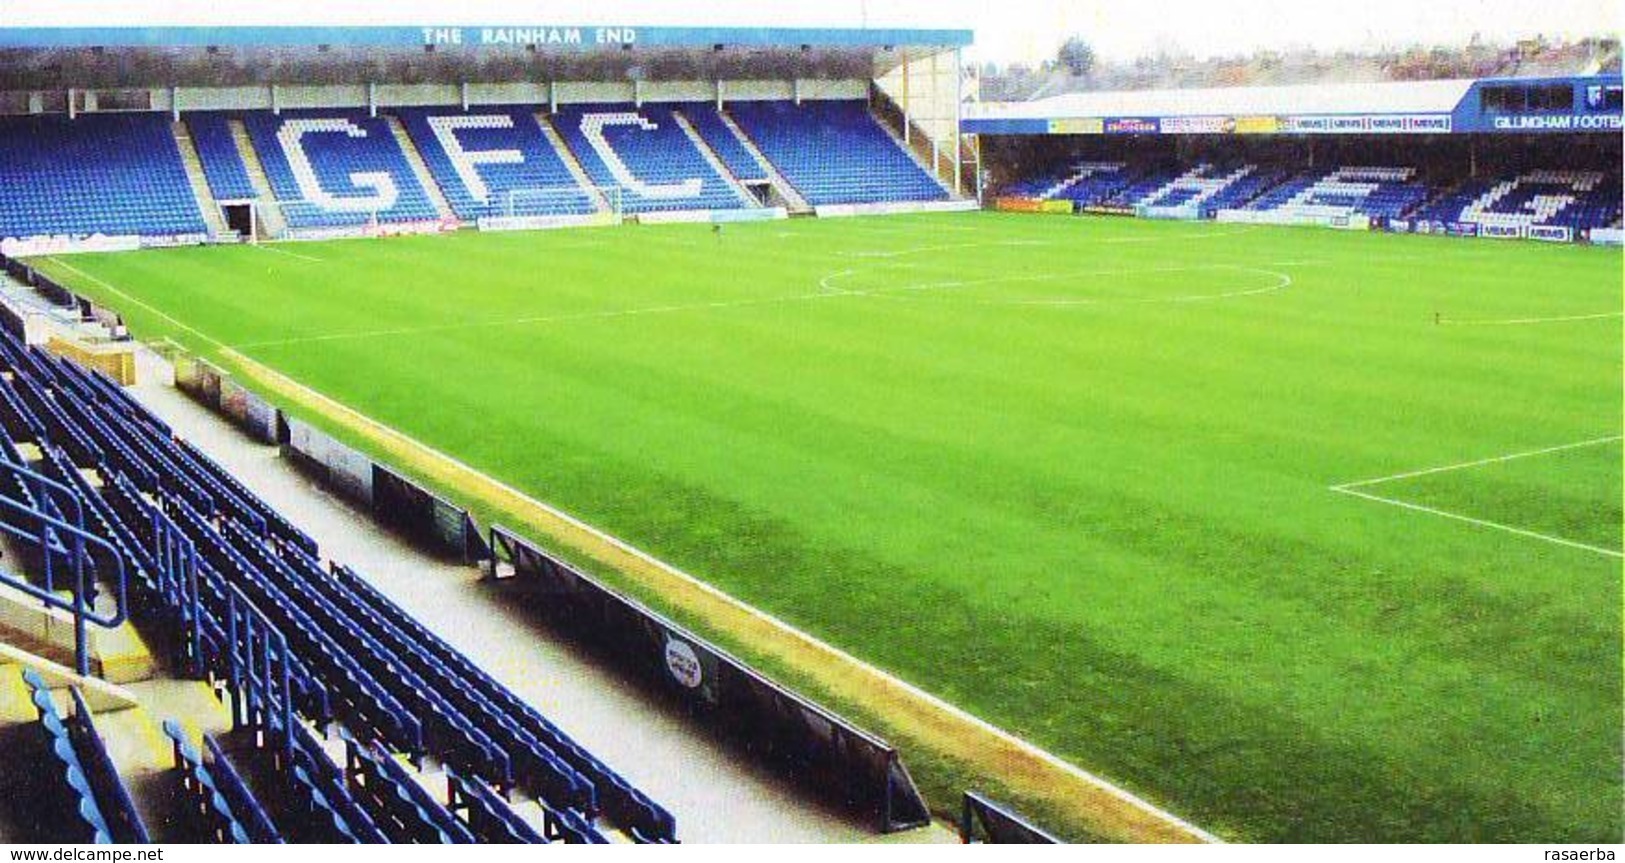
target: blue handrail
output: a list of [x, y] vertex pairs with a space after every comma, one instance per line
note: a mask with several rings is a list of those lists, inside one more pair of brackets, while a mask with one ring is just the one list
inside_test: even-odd
[[[35, 487], [39, 500], [53, 503], [60, 498], [45, 494], [49, 489], [59, 492], [72, 503], [74, 523], [0, 493], [0, 509], [7, 509], [38, 523], [37, 535], [0, 518], [0, 532], [38, 543], [45, 562], [46, 587], [42, 589], [22, 578], [0, 570], [0, 582], [42, 601], [46, 606], [72, 611], [74, 618], [76, 667], [78, 674], [90, 675], [87, 623], [113, 630], [127, 621], [127, 576], [122, 555], [115, 546], [85, 529], [82, 504], [72, 489], [23, 466], [0, 460], [0, 469]], [[116, 603], [111, 615], [100, 614], [86, 604], [86, 580], [87, 545], [104, 550], [115, 568]], [[54, 593], [53, 544], [64, 537], [69, 540], [74, 582], [71, 600], [65, 600]]]
[[266, 732], [267, 739], [275, 739], [279, 733], [284, 749], [284, 756], [291, 761], [293, 754], [292, 658], [285, 637], [236, 585], [227, 583], [227, 678], [232, 694], [233, 727], [257, 726]]

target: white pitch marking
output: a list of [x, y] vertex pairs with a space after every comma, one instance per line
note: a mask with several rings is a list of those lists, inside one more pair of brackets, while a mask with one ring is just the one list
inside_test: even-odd
[[305, 261], [319, 263], [326, 261], [320, 258], [305, 255], [285, 250], [266, 243], [253, 243], [252, 246], [268, 252], [272, 252]]
[[46, 258], [69, 271], [77, 274], [91, 282], [104, 288], [123, 299], [161, 318], [166, 321], [216, 347], [225, 348], [224, 344], [153, 306], [121, 290], [109, 283], [54, 257]]
[[1098, 242], [1105, 244], [1114, 244], [1137, 243], [1171, 241], [1180, 241], [1192, 239], [1220, 238], [1251, 233], [1251, 228], [1244, 229], [1164, 235], [1158, 234], [1103, 239]]
[[1500, 523], [1400, 500], [1367, 493], [1349, 488], [1333, 486], [1330, 490], [1336, 492], [1407, 509], [1498, 530], [1559, 545], [1591, 552], [1615, 558], [1625, 558], [1625, 552], [1591, 545]]
[[829, 298], [843, 295], [838, 293], [817, 292], [804, 294], [733, 301], [718, 301], [627, 309], [526, 317], [421, 327], [379, 329], [240, 343], [230, 347], [240, 350], [339, 341], [446, 332], [482, 328], [583, 321], [717, 309], [724, 309]]
[[[851, 654], [815, 637], [672, 565], [559, 509], [506, 485], [454, 458], [389, 427], [370, 419], [310, 387], [293, 382], [317, 398], [411, 442], [416, 446], [483, 478], [510, 494], [520, 497], [578, 528], [626, 552], [665, 570], [710, 595], [784, 630], [814, 646], [885, 679], [939, 709], [975, 726], [1145, 812], [1174, 824], [1202, 841], [1213, 843], [1222, 842], [1218, 837], [1122, 788], [903, 679], [858, 659]], [[51, 256], [53, 261], [227, 352], [233, 352], [231, 348], [91, 275]], [[832, 296], [824, 292], [786, 299], [817, 299]]]
[[836, 254], [843, 257], [886, 259], [903, 257], [931, 252], [964, 249], [1009, 246], [1045, 246], [1054, 244], [1047, 241], [1037, 240], [1005, 240], [1007, 241], [965, 243], [924, 246], [892, 251], [875, 251], [841, 252]]
[[1394, 498], [1374, 494], [1356, 489], [1383, 483], [1558, 452], [1606, 444], [1623, 440], [1625, 436], [1616, 435], [1447, 465], [1404, 472], [1386, 476], [1329, 486], [1330, 491], [1506, 532], [1555, 544], [1616, 558], [1625, 558], [1625, 551], [1601, 547], [1522, 528]]
[[1189, 266], [1083, 271], [1015, 276], [1001, 276], [975, 280], [955, 280], [896, 286], [885, 286], [864, 290], [843, 289], [833, 284], [838, 280], [861, 272], [857, 267], [826, 274], [819, 282], [820, 289], [832, 296], [870, 296], [890, 299], [905, 292], [917, 292], [1017, 282], [1051, 281], [1064, 279], [1225, 270], [1263, 274], [1278, 280], [1273, 284], [1259, 288], [1251, 288], [1218, 293], [1161, 298], [1115, 299], [1096, 298], [983, 300], [973, 302], [994, 305], [1064, 306], [1173, 303], [1196, 302], [1256, 295], [1283, 290], [1294, 283], [1290, 275], [1269, 270], [1231, 265], [1200, 265]]
[[1376, 478], [1355, 481], [1332, 486], [1333, 490], [1345, 490], [1399, 480], [1513, 460], [1620, 441], [1625, 438], [1622, 434], [1497, 456], [1441, 466], [1414, 470]]
[[1529, 325], [1592, 320], [1621, 317], [1625, 312], [1615, 311], [1590, 314], [1512, 319], [1471, 319], [1463, 320], [1439, 319], [1440, 325], [1459, 326], [1498, 326]]

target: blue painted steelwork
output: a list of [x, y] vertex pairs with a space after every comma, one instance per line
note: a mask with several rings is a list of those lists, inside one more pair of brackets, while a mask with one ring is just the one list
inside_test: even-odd
[[0, 29], [0, 48], [148, 47], [161, 48], [219, 46], [338, 46], [415, 47], [429, 44], [453, 47], [539, 47], [583, 50], [630, 45], [657, 47], [709, 47], [717, 44], [759, 47], [792, 47], [802, 45], [818, 47], [960, 47], [972, 44], [973, 31], [961, 29], [718, 27], [646, 27], [633, 24], [595, 25], [512, 22], [503, 26], [265, 26], [219, 27], [180, 26], [164, 27], [33, 27]]
[[[20, 465], [0, 460], [0, 471], [32, 488], [36, 502], [65, 500], [71, 504], [73, 522], [0, 493], [0, 530], [18, 539], [37, 544], [44, 562], [45, 587], [41, 588], [22, 578], [0, 569], [0, 582], [36, 598], [48, 607], [71, 611], [74, 620], [76, 669], [80, 675], [90, 675], [87, 626], [92, 624], [107, 629], [118, 628], [128, 619], [127, 578], [123, 557], [113, 545], [85, 529], [82, 504], [71, 488]], [[111, 565], [116, 605], [111, 613], [96, 612], [89, 604], [87, 563], [91, 563], [90, 548], [102, 549]], [[72, 572], [72, 596], [66, 600], [55, 593], [54, 572], [56, 559], [64, 557]], [[37, 530], [31, 531], [12, 523], [10, 519], [37, 526]]]
[[[1279, 109], [1260, 111], [1250, 117], [1218, 116], [1212, 112], [1162, 115], [1143, 114], [1138, 117], [1082, 116], [1059, 107], [1047, 113], [1042, 102], [1028, 106], [1012, 104], [995, 109], [1000, 115], [962, 117], [960, 124], [961, 133], [993, 135], [1106, 134], [1271, 134], [1322, 135], [1596, 133], [1618, 133], [1625, 128], [1625, 116], [1619, 104], [1622, 76], [1608, 75], [1478, 79], [1471, 82], [1456, 102], [1441, 101], [1430, 110], [1391, 110], [1380, 102], [1372, 102], [1367, 110], [1304, 113], [1292, 106], [1293, 98], [1284, 96]], [[1568, 87], [1570, 97], [1558, 106], [1541, 109], [1509, 110], [1486, 103], [1485, 92], [1508, 88], [1519, 90]], [[1308, 88], [1268, 88], [1289, 91]], [[1275, 121], [1250, 124], [1246, 120]]]

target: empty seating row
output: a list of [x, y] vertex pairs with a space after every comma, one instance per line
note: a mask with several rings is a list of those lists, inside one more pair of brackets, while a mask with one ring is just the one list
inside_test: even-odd
[[160, 114], [85, 115], [71, 120], [57, 114], [0, 118], [0, 220], [0, 239], [51, 236], [202, 236], [207, 231], [166, 115]]
[[257, 198], [256, 192], [230, 126], [231, 116], [222, 112], [197, 112], [185, 115], [184, 121], [189, 131], [211, 193], [219, 201], [244, 200]]
[[1415, 168], [1383, 166], [1346, 166], [1318, 174], [1299, 175], [1290, 182], [1246, 206], [1247, 210], [1277, 213], [1306, 220], [1344, 218], [1358, 214], [1374, 218], [1395, 219], [1409, 215], [1428, 197], [1428, 187], [1416, 178]]
[[38, 718], [36, 743], [44, 749], [40, 770], [32, 775], [37, 781], [34, 805], [30, 808], [37, 822], [24, 826], [38, 839], [87, 843], [148, 843], [148, 833], [109, 757], [82, 695], [72, 688], [73, 713], [66, 719], [62, 717], [43, 678], [31, 668], [22, 673]]
[[948, 192], [929, 174], [881, 127], [862, 101], [809, 101], [798, 104], [782, 102], [737, 102], [726, 109], [764, 155], [811, 205], [945, 200]]
[[1257, 171], [1257, 165], [1244, 165], [1232, 168], [1206, 163], [1201, 163], [1136, 200], [1127, 202], [1131, 205], [1158, 208], [1188, 208], [1200, 211], [1206, 203]]
[[[547, 818], [533, 833], [548, 840], [600, 841], [594, 819], [601, 814], [639, 840], [673, 841], [674, 818], [349, 570], [324, 568], [314, 543], [104, 378], [0, 334], [0, 399], [1, 459], [21, 464], [20, 439], [38, 447], [41, 468], [62, 490], [4, 492], [7, 498], [30, 494], [39, 507], [66, 493], [76, 518], [126, 560], [141, 615], [178, 633], [181, 665], [220, 681], [233, 696], [233, 716], [258, 728], [266, 753], [242, 756], [257, 769], [237, 770], [227, 748], [205, 739], [203, 756], [177, 742], [176, 752], [206, 834], [223, 841], [299, 834], [334, 841], [374, 841], [388, 834], [376, 802], [344, 797], [356, 787], [360, 760], [337, 787], [304, 726], [334, 723], [372, 755], [432, 762], [448, 770], [448, 799], [474, 836], [525, 835], [504, 802], [511, 793], [535, 794]], [[271, 786], [272, 816], [289, 805], [319, 825], [303, 831], [259, 819], [248, 802]], [[253, 690], [278, 676], [287, 682], [281, 696]], [[262, 778], [264, 757], [274, 764], [274, 786]], [[95, 468], [103, 481], [90, 484], [80, 467]], [[459, 829], [431, 820], [441, 834], [457, 837]]]
[[[266, 815], [228, 763], [216, 760], [214, 767], [207, 765], [177, 723], [167, 719], [162, 726], [165, 734], [171, 740], [174, 762], [183, 796], [189, 803], [184, 812], [214, 844], [276, 843], [280, 840]], [[211, 745], [211, 754], [217, 748]]]
[[345, 739], [347, 769], [356, 791], [372, 803], [383, 817], [377, 822], [392, 843], [472, 844], [475, 840], [467, 828], [415, 781], [393, 757], [376, 746]]
[[745, 202], [705, 158], [678, 122], [672, 108], [661, 105], [582, 104], [561, 107], [550, 119], [595, 185], [620, 189], [622, 211], [631, 213], [668, 210], [738, 209]]
[[1507, 228], [1539, 226], [1567, 227], [1579, 231], [1614, 225], [1621, 217], [1621, 187], [1619, 174], [1614, 172], [1538, 169], [1521, 173], [1470, 179], [1425, 207], [1417, 218], [1433, 221], [1460, 222]]
[[737, 178], [744, 181], [767, 180], [767, 172], [717, 107], [710, 103], [685, 103], [677, 109], [692, 125], [701, 138], [716, 154], [726, 168]]
[[1536, 169], [1492, 173], [1453, 185], [1426, 177], [1414, 166], [1353, 164], [1327, 169], [1298, 169], [1288, 165], [1252, 164], [1226, 169], [1201, 162], [1189, 168], [1176, 164], [1138, 166], [1107, 162], [1077, 162], [1062, 168], [1043, 170], [1000, 187], [999, 194], [1053, 200], [1070, 199], [1082, 207], [1097, 205], [1120, 208], [1196, 208], [1198, 217], [1213, 218], [1225, 210], [1272, 214], [1263, 221], [1329, 223], [1357, 216], [1369, 217], [1377, 224], [1402, 220], [1466, 223], [1505, 229], [1544, 227], [1569, 228], [1576, 233], [1620, 223], [1622, 214], [1620, 172], [1612, 170]]
[[467, 221], [489, 216], [544, 216], [588, 214], [596, 210], [592, 196], [578, 185], [565, 163], [543, 133], [534, 110], [523, 107], [476, 108], [466, 112], [451, 109], [405, 108], [396, 111], [456, 215]]
[[[392, 109], [457, 217], [583, 215], [597, 210], [599, 197], [580, 183], [566, 160], [577, 160], [592, 185], [615, 188], [623, 212], [738, 208], [754, 204], [734, 183], [766, 180], [765, 159], [812, 204], [842, 204], [942, 200], [948, 192], [886, 132], [861, 101], [736, 102], [724, 110], [711, 103], [562, 105], [550, 118], [571, 153], [558, 153], [538, 121], [539, 106]], [[71, 119], [53, 114], [0, 119], [0, 238], [119, 236], [203, 237], [208, 233], [171, 124], [161, 113], [92, 114]], [[293, 230], [438, 220], [439, 213], [398, 141], [389, 116], [353, 109], [281, 111], [193, 111], [182, 116], [210, 193], [218, 202], [260, 199], [238, 139], [245, 132], [269, 185], [270, 202]]]
[[592, 782], [597, 791], [599, 806], [615, 821], [649, 839], [674, 837], [676, 826], [674, 817], [608, 766], [573, 741], [535, 709], [518, 698], [431, 631], [421, 625], [350, 569], [335, 565], [331, 579], [354, 595], [385, 623], [393, 626], [405, 643], [412, 644], [427, 666], [439, 665], [462, 680], [467, 687], [520, 732], [542, 744]]
[[377, 222], [417, 222], [437, 220], [438, 214], [398, 144], [385, 117], [368, 115], [366, 111], [249, 112], [243, 118], [287, 225], [297, 228], [353, 226]]

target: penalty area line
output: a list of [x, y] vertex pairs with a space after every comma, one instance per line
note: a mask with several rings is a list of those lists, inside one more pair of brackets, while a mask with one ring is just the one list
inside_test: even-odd
[[1368, 493], [1351, 488], [1331, 486], [1331, 491], [1401, 508], [1493, 529], [1558, 545], [1619, 559], [1625, 558], [1625, 553], [1620, 550], [1605, 548], [1488, 520], [1401, 500]]
[[1575, 449], [1601, 445], [1624, 440], [1625, 435], [1615, 435], [1576, 442], [1444, 465], [1408, 471], [1375, 478], [1354, 481], [1330, 486], [1334, 490], [1340, 491], [1411, 478], [1514, 460]]
[[1506, 524], [1360, 490], [1379, 484], [1554, 453], [1601, 445], [1621, 441], [1625, 436], [1615, 435], [1440, 466], [1409, 471], [1385, 476], [1328, 486], [1328, 490], [1366, 500], [1488, 528], [1549, 543], [1619, 559], [1625, 559], [1625, 551], [1597, 546]]
[[325, 259], [301, 254], [285, 250], [266, 243], [251, 243], [253, 247], [264, 251], [276, 253], [304, 261], [322, 263]]

